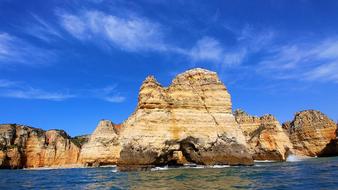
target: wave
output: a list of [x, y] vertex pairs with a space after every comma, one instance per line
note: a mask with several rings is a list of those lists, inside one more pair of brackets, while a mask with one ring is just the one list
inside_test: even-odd
[[114, 168], [118, 166], [115, 165], [103, 165], [98, 167], [107, 168]]
[[289, 155], [286, 160], [286, 162], [297, 162], [306, 160], [311, 158], [312, 157], [303, 156], [293, 155]]
[[172, 167], [168, 166], [158, 167], [151, 168], [151, 171], [161, 171], [165, 170], [180, 169], [197, 169], [214, 168], [214, 169], [221, 168], [226, 168], [231, 166], [227, 165], [214, 165], [208, 166], [204, 165], [190, 164], [185, 164], [182, 166]]
[[58, 170], [71, 169], [75, 169], [88, 168], [84, 166], [69, 166], [65, 167], [57, 166], [53, 166], [51, 167], [44, 167], [28, 168], [23, 168], [23, 170]]
[[255, 163], [268, 163], [277, 162], [279, 161], [273, 160], [254, 160]]

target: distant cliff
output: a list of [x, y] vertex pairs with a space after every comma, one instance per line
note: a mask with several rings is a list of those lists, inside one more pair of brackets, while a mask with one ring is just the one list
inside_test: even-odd
[[73, 166], [78, 163], [80, 148], [75, 144], [71, 140], [67, 133], [61, 130], [50, 130], [46, 131], [39, 129], [21, 125], [13, 124], [0, 125], [0, 168], [46, 167]]
[[17, 124], [0, 125], [0, 168], [89, 166], [96, 166], [116, 164], [120, 166], [135, 167], [154, 165], [179, 165], [191, 163], [210, 165], [220, 164], [239, 165], [252, 165], [254, 160], [268, 160], [285, 161], [290, 154], [305, 156], [338, 156], [337, 131], [337, 124], [319, 111], [309, 110], [296, 113], [294, 119], [281, 125], [275, 117], [268, 114], [261, 117], [251, 116], [243, 111], [237, 109], [233, 114], [230, 94], [215, 72], [202, 69], [192, 69], [176, 76], [169, 87], [164, 87], [152, 76], [147, 77], [143, 82], [140, 89], [137, 106], [133, 114], [121, 124], [117, 125], [108, 120], [101, 120], [92, 135], [70, 138], [64, 131], [56, 130], [47, 131]]

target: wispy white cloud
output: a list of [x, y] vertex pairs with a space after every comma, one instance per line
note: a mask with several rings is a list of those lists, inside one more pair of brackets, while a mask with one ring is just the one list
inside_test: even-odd
[[100, 99], [106, 101], [114, 103], [121, 103], [125, 101], [126, 99], [126, 97], [121, 95], [120, 94], [117, 90], [117, 85], [113, 85], [102, 88], [95, 89], [85, 90], [88, 91], [88, 95], [92, 97]]
[[209, 62], [229, 66], [233, 66], [241, 64], [250, 54], [258, 51], [270, 41], [274, 34], [273, 32], [259, 32], [247, 26], [242, 29], [237, 31], [233, 31], [236, 36], [236, 41], [235, 45], [229, 45], [222, 43], [216, 38], [209, 36], [203, 36], [193, 44], [191, 48], [183, 48], [166, 41], [170, 36], [164, 32], [164, 26], [158, 23], [143, 17], [133, 15], [133, 16], [126, 15], [123, 17], [114, 15], [99, 11], [91, 10], [83, 10], [77, 13], [71, 13], [58, 10], [57, 14], [59, 17], [61, 26], [70, 34], [79, 40], [89, 42], [102, 44], [105, 43], [104, 47], [111, 46], [130, 52], [142, 52], [146, 51], [167, 52], [185, 56], [193, 62]]
[[219, 41], [214, 38], [206, 36], [204, 36], [204, 37], [197, 41], [196, 45], [188, 52], [188, 54], [192, 60], [192, 61], [196, 62], [197, 61], [205, 61], [223, 65], [232, 66], [241, 64], [246, 56], [247, 50], [246, 52], [246, 47], [239, 47], [238, 49], [234, 48], [231, 50], [228, 48], [224, 47]]
[[119, 17], [98, 11], [91, 11], [87, 10], [77, 14], [71, 14], [59, 11], [58, 14], [60, 18], [61, 24], [64, 28], [67, 31], [76, 38], [83, 40], [90, 40], [94, 41], [103, 40], [116, 47], [128, 51], [145, 51], [149, 50], [154, 51], [164, 51], [166, 48], [163, 42], [163, 36], [160, 25], [145, 18], [137, 17]]
[[120, 17], [108, 14], [98, 11], [92, 11], [86, 10], [76, 14], [72, 14], [59, 11], [58, 12], [61, 24], [66, 31], [76, 38], [83, 41], [91, 41], [95, 43], [99, 41], [104, 41], [108, 44], [126, 51], [137, 52], [149, 51], [164, 52], [168, 52], [186, 56], [194, 62], [211, 62], [220, 63], [228, 65], [235, 65], [241, 63], [245, 56], [246, 52], [243, 48], [237, 51], [226, 49], [224, 47], [217, 39], [211, 37], [205, 36], [198, 40], [192, 48], [183, 48], [172, 45], [164, 40], [166, 36], [163, 31], [161, 25], [145, 18], [133, 16], [134, 17]]
[[59, 93], [45, 91], [45, 90], [33, 88], [26, 88], [24, 89], [9, 89], [3, 90], [0, 92], [0, 96], [5, 97], [15, 98], [24, 99], [36, 99], [45, 100], [60, 101], [75, 97], [75, 95]]
[[338, 82], [338, 41], [335, 37], [330, 39], [320, 40], [312, 40], [306, 43], [302, 42], [296, 42], [285, 45], [276, 46], [267, 51], [267, 55], [264, 56], [258, 66], [257, 72], [263, 74], [280, 79], [293, 79], [315, 81], [329, 81]]
[[202, 39], [198, 40], [195, 46], [191, 49], [190, 54], [192, 60], [196, 61], [200, 61], [200, 60], [204, 61], [209, 61], [218, 62], [222, 61], [224, 50], [220, 43], [216, 39], [209, 37], [203, 37]]
[[109, 102], [114, 103], [121, 103], [125, 101], [126, 97], [121, 95], [117, 90], [117, 85], [107, 86], [103, 88], [87, 89], [73, 89], [70, 93], [69, 90], [65, 91], [61, 91], [59, 90], [55, 91], [51, 90], [46, 90], [42, 88], [36, 88], [29, 85], [23, 82], [13, 81], [4, 79], [0, 79], [0, 97], [14, 98], [23, 99], [34, 99], [54, 101], [63, 101], [68, 99], [77, 98], [83, 98], [98, 99]]
[[38, 99], [45, 100], [60, 101], [75, 97], [75, 95], [67, 93], [56, 92], [52, 92], [37, 88], [30, 87], [30, 86], [25, 84], [25, 83], [14, 81], [4, 79], [0, 79], [0, 97], [16, 98], [23, 99]]
[[63, 39], [63, 37], [59, 30], [54, 26], [48, 22], [44, 20], [44, 19], [37, 15], [32, 13], [31, 15], [32, 17], [31, 21], [30, 21], [23, 27], [22, 27], [25, 32], [26, 33], [30, 35], [40, 39], [44, 41], [49, 42], [53, 41], [56, 39]]
[[0, 79], [0, 88], [3, 87], [8, 87], [13, 86], [17, 84], [16, 82], [4, 79]]
[[106, 97], [105, 100], [109, 102], [116, 103], [121, 103], [125, 101], [127, 99], [123, 96], [120, 96], [116, 95], [114, 96]]
[[309, 71], [304, 74], [305, 79], [313, 81], [316, 80], [325, 81], [323, 82], [330, 81], [338, 83], [338, 62], [333, 62], [331, 63], [323, 64], [314, 68], [309, 70]]
[[87, 32], [86, 20], [84, 20], [78, 16], [69, 14], [62, 14], [61, 17], [61, 22], [64, 28], [71, 34], [76, 38], [85, 40], [85, 39], [90, 37], [90, 34], [87, 34], [88, 30]]
[[36, 65], [47, 64], [51, 63], [51, 60], [55, 60], [56, 58], [56, 53], [53, 51], [40, 48], [33, 45], [23, 40], [11, 35], [7, 33], [1, 33], [0, 31], [0, 65], [2, 64], [6, 64], [15, 63], [29, 65]]
[[220, 41], [215, 38], [209, 36], [205, 36], [198, 40], [196, 44], [190, 51], [187, 55], [194, 61], [207, 61], [222, 65], [223, 66], [230, 66], [235, 67], [240, 65], [248, 59], [252, 55], [263, 50], [271, 44], [275, 36], [275, 32], [270, 29], [266, 29], [262, 31], [254, 28], [248, 25], [247, 25], [240, 29], [228, 26], [225, 28], [233, 34], [234, 38], [234, 43], [230, 44], [221, 43]]

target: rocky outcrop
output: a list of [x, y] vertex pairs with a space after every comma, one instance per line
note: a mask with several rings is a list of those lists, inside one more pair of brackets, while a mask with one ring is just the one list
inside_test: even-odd
[[74, 143], [78, 146], [81, 147], [85, 144], [88, 143], [89, 139], [90, 139], [90, 135], [79, 135], [81, 136], [76, 136], [71, 138], [71, 139], [73, 142]]
[[121, 124], [117, 125], [108, 120], [101, 120], [93, 134], [71, 138], [63, 130], [51, 130], [47, 131], [17, 124], [0, 125], [0, 168], [53, 167], [82, 166], [96, 166], [116, 164], [121, 168], [146, 168], [152, 165], [180, 165], [193, 163], [205, 165], [227, 164], [232, 165], [252, 165], [254, 160], [271, 160], [284, 161], [289, 153], [304, 156], [334, 156], [338, 155], [337, 125], [325, 115], [318, 111], [310, 110], [297, 113], [293, 121], [284, 123], [282, 127], [273, 115], [266, 115], [259, 117], [251, 116], [244, 112], [239, 110], [232, 113], [232, 106], [231, 97], [227, 89], [219, 79], [216, 73], [202, 69], [192, 69], [176, 76], [169, 87], [162, 87], [153, 76], [147, 77], [140, 88], [137, 107], [133, 114]]
[[80, 148], [71, 141], [69, 136], [63, 130], [52, 130], [46, 131], [39, 129], [21, 125], [11, 124], [7, 124], [3, 125], [0, 125], [0, 168], [10, 168], [43, 167], [54, 167], [72, 165], [77, 164], [80, 150]]
[[284, 126], [288, 133], [293, 146], [296, 155], [313, 156], [321, 156], [324, 150], [329, 143], [336, 138], [336, 131], [337, 127], [335, 122], [330, 119], [325, 115], [318, 111], [313, 110], [309, 110], [296, 113], [293, 122], [287, 122]]
[[81, 152], [80, 157], [81, 162], [88, 166], [96, 166], [112, 164], [116, 164], [119, 157], [120, 149], [118, 137], [118, 130], [120, 130], [120, 126], [116, 127], [111, 121], [107, 120], [101, 120], [93, 133], [90, 137], [89, 141], [83, 145]]
[[244, 112], [245, 111], [237, 110], [234, 113], [236, 120], [239, 124], [242, 131], [245, 136], [251, 152], [255, 160], [274, 160], [281, 161], [286, 160], [288, 153], [291, 153], [292, 145], [287, 135], [280, 124], [273, 115], [266, 115], [259, 117], [251, 116]]
[[[136, 111], [124, 122], [120, 135], [121, 150], [120, 154], [119, 165], [146, 165], [153, 164], [157, 165], [175, 163], [183, 161], [209, 165], [218, 164], [225, 164], [236, 165], [240, 164], [251, 165], [253, 161], [246, 145], [245, 137], [236, 122], [232, 112], [231, 98], [226, 88], [218, 78], [216, 73], [201, 69], [193, 69], [179, 75], [174, 79], [169, 87], [163, 87], [151, 76], [146, 78], [141, 87]], [[182, 155], [179, 160], [177, 155]]]

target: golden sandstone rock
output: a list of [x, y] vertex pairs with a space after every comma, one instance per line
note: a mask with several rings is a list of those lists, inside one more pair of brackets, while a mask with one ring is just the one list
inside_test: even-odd
[[20, 168], [27, 167], [31, 168], [40, 167], [51, 167], [64, 166], [64, 167], [77, 164], [80, 151], [80, 148], [73, 143], [65, 132], [61, 130], [54, 130], [44, 131], [40, 129], [14, 124], [0, 125], [0, 168]]
[[80, 158], [81, 162], [87, 165], [91, 166], [95, 166], [111, 164], [116, 164], [119, 157], [120, 149], [117, 132], [114, 125], [111, 121], [107, 120], [101, 120], [93, 133], [90, 137], [89, 142], [83, 145], [81, 151]]
[[147, 167], [151, 165], [180, 165], [193, 163], [208, 165], [222, 164], [237, 165], [252, 165], [254, 160], [271, 160], [284, 161], [289, 153], [304, 156], [331, 156], [338, 155], [337, 124], [319, 111], [310, 110], [297, 113], [293, 121], [284, 123], [283, 128], [273, 115], [265, 115], [261, 117], [255, 117], [238, 110], [232, 113], [232, 106], [231, 97], [227, 89], [219, 79], [216, 73], [202, 69], [192, 69], [176, 76], [169, 87], [162, 87], [153, 76], [147, 77], [140, 88], [137, 107], [133, 114], [119, 126], [108, 120], [101, 120], [92, 135], [76, 137], [72, 139], [62, 130], [43, 130], [16, 124], [0, 125], [0, 168], [47, 167], [94, 166], [117, 164], [121, 168], [127, 168]]
[[122, 148], [119, 161], [119, 165], [136, 165], [159, 164], [171, 163], [174, 151], [181, 151], [187, 161], [202, 164], [228, 164], [235, 165], [240, 164], [251, 165], [253, 161], [251, 156], [248, 152], [245, 139], [232, 113], [231, 100], [230, 95], [226, 88], [218, 78], [216, 73], [201, 69], [194, 69], [185, 72], [177, 76], [169, 87], [163, 87], [151, 76], [146, 79], [140, 89], [138, 106], [135, 112], [124, 122], [120, 135], [120, 141]]
[[241, 110], [237, 110], [234, 112], [236, 120], [239, 124], [243, 132], [246, 137], [248, 144], [255, 160], [274, 160], [281, 161], [286, 160], [288, 154], [291, 153], [292, 145], [286, 133], [280, 124], [273, 115], [266, 115], [259, 117], [251, 116]]
[[330, 142], [336, 138], [336, 134], [337, 126], [335, 122], [330, 119], [325, 115], [318, 111], [312, 110], [309, 110], [296, 113], [293, 121], [286, 124], [284, 128], [286, 128], [289, 134], [290, 139], [293, 145], [294, 153], [298, 155], [311, 156], [320, 156], [325, 148]]

